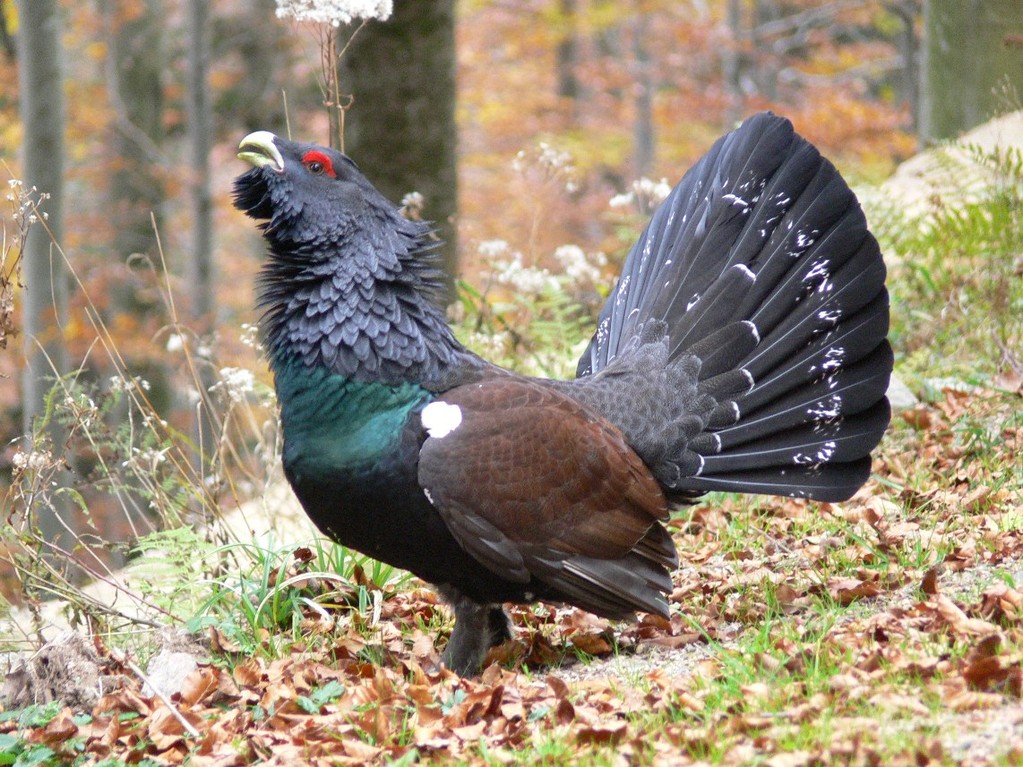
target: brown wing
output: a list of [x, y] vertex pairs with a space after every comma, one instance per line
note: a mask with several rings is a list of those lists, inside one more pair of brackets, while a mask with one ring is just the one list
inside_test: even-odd
[[617, 429], [588, 408], [538, 381], [503, 377], [448, 390], [424, 412], [424, 424], [434, 426], [420, 453], [419, 482], [462, 547], [495, 573], [524, 584], [532, 576], [559, 588], [569, 601], [596, 612], [618, 616], [636, 609], [665, 611], [659, 594], [671, 585], [663, 569], [676, 563], [673, 544], [657, 522], [667, 518], [667, 502], [657, 482]]

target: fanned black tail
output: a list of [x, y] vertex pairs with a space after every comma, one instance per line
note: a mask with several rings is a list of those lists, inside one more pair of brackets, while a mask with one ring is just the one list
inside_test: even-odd
[[717, 142], [665, 200], [626, 259], [620, 279], [601, 312], [597, 331], [577, 367], [580, 378], [601, 370], [641, 335], [644, 323], [666, 323], [670, 364], [698, 368], [698, 393], [712, 395], [712, 407], [701, 414], [702, 430], [677, 446], [675, 455], [666, 456], [672, 471], [657, 471], [671, 494], [690, 495], [711, 490], [787, 495], [833, 501], [848, 498], [869, 476], [870, 456], [888, 423], [890, 412], [885, 395], [894, 358], [887, 340], [888, 304], [883, 260], [856, 198], [835, 168], [784, 119], [768, 113], [756, 115]]

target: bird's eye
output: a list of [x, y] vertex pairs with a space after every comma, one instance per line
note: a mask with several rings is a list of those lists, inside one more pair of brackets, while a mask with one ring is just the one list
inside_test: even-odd
[[336, 177], [330, 158], [326, 154], [314, 150], [306, 153], [302, 158], [302, 164], [311, 174], [318, 175], [326, 174], [332, 177]]

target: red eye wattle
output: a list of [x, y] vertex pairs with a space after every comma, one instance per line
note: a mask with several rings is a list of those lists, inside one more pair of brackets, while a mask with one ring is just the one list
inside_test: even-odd
[[327, 155], [322, 152], [312, 150], [303, 155], [302, 159], [302, 163], [310, 173], [317, 175], [325, 174], [330, 176], [336, 178], [336, 174], [333, 168], [332, 161]]

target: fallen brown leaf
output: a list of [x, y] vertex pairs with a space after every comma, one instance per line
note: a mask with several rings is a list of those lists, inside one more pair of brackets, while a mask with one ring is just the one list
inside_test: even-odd
[[194, 705], [204, 698], [217, 691], [220, 683], [221, 670], [208, 666], [201, 666], [188, 674], [183, 682], [180, 694], [180, 701], [189, 706]]
[[938, 577], [941, 569], [939, 565], [935, 565], [927, 570], [921, 584], [921, 589], [923, 593], [932, 596], [938, 594]]
[[627, 723], [623, 721], [617, 721], [609, 723], [578, 728], [575, 732], [575, 738], [578, 743], [600, 745], [617, 744], [627, 735], [628, 729]]
[[957, 634], [971, 636], [985, 636], [989, 634], [999, 633], [999, 627], [987, 621], [970, 617], [949, 598], [942, 594], [937, 594], [933, 601], [937, 612]]

